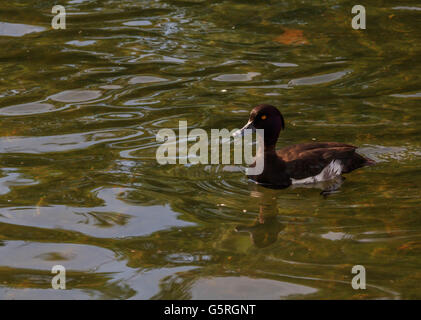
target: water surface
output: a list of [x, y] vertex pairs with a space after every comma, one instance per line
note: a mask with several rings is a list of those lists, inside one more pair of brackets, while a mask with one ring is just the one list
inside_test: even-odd
[[[158, 0], [62, 1], [68, 13], [66, 30], [51, 30], [51, 1], [11, 1], [0, 3], [0, 217], [0, 299], [40, 298], [89, 299], [374, 299], [421, 298], [421, 213], [420, 209], [421, 153], [420, 3], [413, 1], [372, 1], [367, 6], [367, 30], [351, 29], [351, 9], [354, 3], [347, 1], [265, 1], [265, 5], [249, 1]], [[379, 162], [376, 166], [352, 172], [334, 195], [323, 196], [318, 188], [267, 189], [251, 184], [238, 167], [225, 165], [159, 165], [154, 157], [157, 149], [156, 133], [163, 128], [177, 128], [179, 120], [187, 120], [190, 128], [238, 128], [246, 122], [249, 110], [259, 102], [279, 106], [287, 122], [277, 147], [301, 142], [334, 140], [361, 146], [361, 153]], [[67, 290], [58, 291], [51, 288], [51, 267], [58, 264], [67, 267]], [[367, 272], [367, 290], [351, 289], [352, 266], [363, 265]]]

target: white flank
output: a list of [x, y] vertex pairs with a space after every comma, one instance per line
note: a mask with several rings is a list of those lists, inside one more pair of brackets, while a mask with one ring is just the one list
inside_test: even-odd
[[343, 169], [343, 165], [341, 161], [339, 160], [332, 160], [318, 175], [309, 177], [302, 179], [295, 179], [291, 178], [292, 182], [292, 184], [307, 184], [314, 183], [331, 180], [332, 179], [340, 175], [341, 175]]

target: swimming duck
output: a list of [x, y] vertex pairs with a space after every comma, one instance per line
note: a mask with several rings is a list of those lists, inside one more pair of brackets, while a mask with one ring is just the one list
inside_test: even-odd
[[375, 162], [362, 156], [355, 152], [358, 147], [347, 144], [335, 142], [317, 142], [298, 144], [292, 145], [276, 151], [275, 147], [281, 130], [285, 128], [284, 118], [279, 110], [275, 106], [264, 104], [256, 106], [251, 112], [249, 119], [246, 125], [235, 134], [239, 134], [243, 135], [246, 129], [264, 129], [264, 165], [263, 172], [258, 175], [249, 175], [248, 178], [262, 185], [271, 187], [280, 188], [287, 187], [293, 184], [304, 184], [315, 183], [330, 180], [364, 166], [373, 165]]

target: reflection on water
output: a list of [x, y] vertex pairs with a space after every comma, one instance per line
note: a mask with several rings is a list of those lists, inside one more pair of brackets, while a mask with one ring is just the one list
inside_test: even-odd
[[302, 85], [313, 85], [327, 83], [333, 81], [338, 80], [351, 72], [349, 71], [339, 71], [334, 73], [321, 75], [314, 76], [301, 78], [290, 80], [289, 84], [293, 86]]
[[81, 102], [96, 99], [100, 97], [101, 96], [101, 92], [97, 90], [70, 90], [68, 91], [64, 91], [49, 97], [52, 100], [59, 102]]
[[55, 108], [52, 104], [33, 102], [35, 103], [30, 103], [11, 106], [0, 109], [0, 115], [18, 116], [23, 115], [41, 113], [48, 112], [56, 109]]
[[[73, 0], [63, 2], [68, 14], [66, 30], [51, 30], [51, 4], [33, 1], [3, 1], [0, 5], [0, 218], [0, 298], [123, 299], [296, 299], [330, 299], [420, 298], [421, 230], [419, 183], [421, 177], [420, 112], [420, 5], [395, 1], [367, 5], [367, 30], [351, 30], [351, 7], [347, 1], [269, 1], [264, 5], [251, 2], [227, 1], [118, 0], [102, 1]], [[158, 165], [155, 159], [157, 131], [163, 128], [178, 128], [178, 121], [187, 120], [190, 128], [237, 128], [244, 123], [252, 106], [266, 102], [280, 107], [286, 119], [286, 129], [282, 134], [277, 147], [308, 141], [338, 141], [362, 146], [360, 152], [379, 163], [375, 166], [357, 170], [342, 180], [316, 186], [296, 186], [281, 190], [266, 189], [248, 182], [241, 168], [231, 165]], [[67, 291], [51, 289], [51, 267], [57, 263], [67, 267]], [[367, 269], [367, 291], [356, 291], [351, 288], [351, 268], [358, 263]]]
[[4, 22], [0, 22], [0, 36], [20, 37], [26, 34], [36, 32], [40, 32], [45, 30], [43, 27], [27, 25], [23, 24], [10, 23]]
[[286, 227], [278, 220], [278, 212], [277, 191], [270, 189], [266, 189], [258, 185], [253, 185], [253, 191], [251, 191], [251, 197], [257, 198], [259, 206], [259, 211], [258, 216], [252, 225], [239, 225], [234, 229], [239, 232], [248, 232], [254, 245], [260, 248], [267, 247], [276, 241], [281, 230]]
[[318, 290], [313, 288], [286, 282], [263, 279], [255, 279], [241, 276], [239, 277], [218, 277], [207, 279], [208, 278], [199, 279], [192, 288], [192, 299], [204, 299], [227, 300], [235, 298], [238, 299], [256, 299], [265, 300], [284, 299], [289, 297], [309, 295], [316, 292]]

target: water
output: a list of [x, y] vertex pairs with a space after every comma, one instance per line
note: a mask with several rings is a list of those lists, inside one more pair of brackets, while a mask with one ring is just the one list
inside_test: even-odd
[[[51, 9], [55, 1], [15, 0], [0, 3], [0, 247], [0, 299], [38, 298], [89, 299], [233, 298], [280, 299], [324, 299], [421, 298], [421, 214], [420, 210], [421, 152], [420, 4], [415, 1], [371, 1], [367, 6], [367, 30], [352, 30], [352, 1], [265, 1], [271, 5], [256, 4], [252, 1], [88, 0], [61, 1], [67, 10], [67, 30], [51, 30]], [[362, 169], [349, 174], [337, 193], [321, 196], [319, 188], [266, 189], [249, 183], [238, 167], [223, 165], [158, 165], [154, 155], [159, 144], [154, 137], [160, 128], [178, 128], [178, 120], [187, 120], [190, 128], [238, 128], [246, 122], [249, 110], [258, 103], [271, 103], [281, 108], [287, 123], [277, 147], [305, 141], [338, 141], [362, 146], [361, 153], [379, 162], [376, 166]], [[51, 267], [58, 264], [67, 268], [67, 291], [51, 289]], [[353, 290], [351, 284], [353, 265], [364, 265], [367, 276], [367, 290]]]

